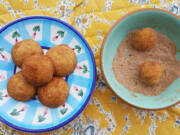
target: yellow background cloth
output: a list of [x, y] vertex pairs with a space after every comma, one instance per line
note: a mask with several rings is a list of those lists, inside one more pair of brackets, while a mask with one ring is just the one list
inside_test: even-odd
[[[77, 135], [111, 135], [160, 135], [180, 135], [180, 104], [165, 110], [157, 111], [147, 111], [134, 108], [128, 105], [118, 98], [104, 83], [99, 67], [99, 61], [101, 44], [104, 37], [109, 29], [115, 21], [129, 12], [142, 8], [162, 8], [179, 15], [180, 13], [180, 0], [45, 0], [0, 0], [0, 27], [2, 27], [6, 24], [18, 18], [33, 15], [43, 15], [55, 17], [65, 21], [73, 26], [81, 32], [91, 47], [95, 56], [98, 74], [96, 88], [89, 103], [83, 112], [77, 118], [67, 125], [57, 130], [47, 133], [43, 133], [43, 135], [49, 134], [54, 135], [70, 135], [68, 134]], [[6, 135], [17, 134], [23, 135], [26, 134], [15, 130], [0, 123], [0, 134]]]

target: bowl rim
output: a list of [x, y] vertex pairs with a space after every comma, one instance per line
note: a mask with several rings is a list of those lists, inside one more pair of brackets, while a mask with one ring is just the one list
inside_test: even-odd
[[58, 124], [58, 125], [43, 129], [30, 129], [21, 127], [14, 124], [6, 120], [2, 117], [0, 115], [0, 122], [1, 122], [8, 126], [17, 130], [29, 133], [40, 133], [49, 132], [57, 129], [64, 126], [73, 120], [84, 110], [92, 95], [94, 91], [96, 82], [96, 78], [97, 74], [96, 67], [95, 59], [92, 51], [89, 45], [85, 39], [78, 30], [77, 31], [74, 27], [67, 23], [61, 20], [54, 17], [39, 15], [32, 15], [34, 16], [29, 16], [20, 18], [13, 21], [4, 26], [0, 29], [0, 34], [10, 26], [22, 21], [32, 19], [45, 19], [53, 21], [55, 21], [64, 25], [74, 32], [83, 42], [87, 48], [90, 54], [91, 60], [92, 58], [93, 74], [93, 80], [92, 85], [90, 91], [91, 91], [84, 103], [76, 113], [68, 119], [66, 120], [62, 123]]
[[103, 65], [103, 52], [106, 41], [108, 37], [112, 31], [117, 25], [119, 22], [127, 18], [127, 17], [140, 12], [145, 11], [155, 11], [167, 13], [170, 15], [171, 15], [177, 18], [178, 19], [180, 19], [180, 17], [168, 11], [162, 9], [150, 8], [145, 8], [143, 9], [139, 9], [131, 12], [125, 15], [116, 21], [110, 28], [103, 40], [102, 45], [100, 51], [100, 67], [102, 74], [103, 78], [105, 81], [108, 87], [123, 101], [133, 107], [143, 110], [153, 111], [160, 110], [171, 107], [175, 105], [180, 103], [180, 100], [170, 105], [164, 107], [156, 108], [147, 108], [138, 106], [131, 103], [124, 99], [119, 95], [117, 94], [115, 90], [113, 90], [113, 89], [107, 80], [104, 72]]

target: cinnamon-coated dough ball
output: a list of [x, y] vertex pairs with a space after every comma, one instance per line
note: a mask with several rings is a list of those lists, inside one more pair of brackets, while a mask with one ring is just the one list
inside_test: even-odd
[[150, 28], [144, 28], [140, 30], [137, 30], [134, 34], [133, 38], [132, 39], [132, 44], [133, 48], [134, 48], [139, 51], [147, 51], [153, 48], [155, 45], [157, 37], [157, 32], [154, 30]]
[[141, 65], [140, 70], [140, 78], [143, 84], [144, 83], [146, 85], [153, 85], [158, 84], [161, 79], [161, 78], [163, 74], [163, 67], [159, 63], [151, 61], [146, 61], [148, 62], [145, 62]]

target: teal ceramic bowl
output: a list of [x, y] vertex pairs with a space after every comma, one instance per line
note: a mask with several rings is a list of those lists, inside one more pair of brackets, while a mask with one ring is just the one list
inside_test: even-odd
[[[133, 106], [144, 109], [154, 110], [166, 108], [174, 105], [180, 102], [180, 77], [176, 80], [163, 92], [160, 95], [156, 96], [145, 96], [139, 93], [134, 92], [130, 91], [117, 81], [114, 74], [112, 69], [112, 65], [113, 59], [116, 53], [117, 48], [122, 40], [125, 38], [128, 33], [136, 29], [144, 28], [145, 27], [150, 27], [154, 29], [160, 33], [165, 35], [177, 45], [178, 51], [180, 48], [180, 19], [176, 16], [166, 11], [157, 9], [145, 9], [143, 10], [139, 10], [129, 14], [118, 20], [110, 30], [103, 42], [103, 45], [101, 51], [101, 68], [103, 75], [104, 78], [106, 82], [113, 91], [123, 100]], [[180, 61], [180, 52], [177, 52], [176, 56], [179, 61]]]

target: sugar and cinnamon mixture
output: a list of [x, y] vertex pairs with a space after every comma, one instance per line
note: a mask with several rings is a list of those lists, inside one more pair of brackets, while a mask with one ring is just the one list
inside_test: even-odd
[[[165, 36], [160, 34], [158, 34], [158, 39], [155, 45], [156, 46], [149, 51], [143, 52], [142, 52], [135, 50], [131, 45], [131, 40], [133, 35], [135, 31], [129, 33], [126, 37], [121, 43], [118, 48], [112, 64], [113, 70], [114, 73], [117, 80], [127, 88], [132, 91], [134, 91], [143, 94], [147, 96], [152, 96], [157, 95], [164, 91], [170, 84], [180, 76], [180, 64], [176, 58], [175, 56], [176, 54], [177, 48], [176, 50], [176, 45]], [[152, 86], [146, 86], [142, 83], [141, 82], [139, 76], [140, 65], [146, 61], [154, 61], [158, 62], [163, 66], [164, 72], [160, 82], [156, 85]]]

